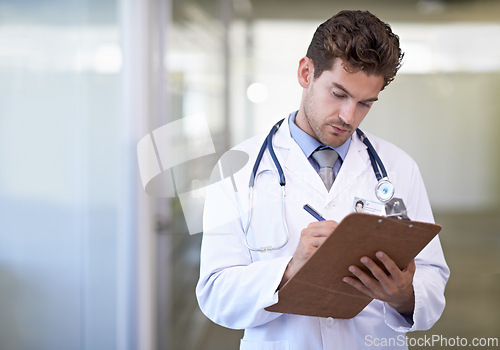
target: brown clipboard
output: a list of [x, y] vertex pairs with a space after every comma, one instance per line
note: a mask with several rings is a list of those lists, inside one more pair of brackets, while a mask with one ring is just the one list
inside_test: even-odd
[[361, 213], [352, 213], [345, 217], [333, 232], [303, 266], [278, 292], [279, 299], [277, 303], [266, 308], [267, 311], [311, 316], [340, 318], [345, 319], [354, 317], [373, 300], [342, 280], [346, 276], [353, 276], [348, 270], [349, 265], [355, 265], [368, 271], [360, 262], [360, 257], [367, 256], [378, 262], [374, 255], [378, 251], [383, 251], [389, 255], [401, 269], [407, 266], [422, 249], [441, 231], [441, 225], [396, 219]]

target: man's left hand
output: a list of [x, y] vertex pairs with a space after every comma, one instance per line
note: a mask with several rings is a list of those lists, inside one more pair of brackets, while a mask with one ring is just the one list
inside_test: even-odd
[[380, 260], [387, 270], [388, 274], [371, 259], [365, 256], [360, 259], [361, 263], [367, 267], [371, 272], [372, 276], [364, 272], [359, 268], [353, 265], [349, 266], [349, 271], [358, 278], [348, 277], [344, 277], [343, 281], [351, 285], [361, 292], [373, 298], [386, 302], [397, 311], [403, 314], [412, 315], [415, 301], [414, 297], [413, 278], [416, 269], [415, 262], [412, 260], [410, 264], [402, 270], [398, 268], [394, 261], [386, 254], [380, 251], [376, 253], [376, 257]]

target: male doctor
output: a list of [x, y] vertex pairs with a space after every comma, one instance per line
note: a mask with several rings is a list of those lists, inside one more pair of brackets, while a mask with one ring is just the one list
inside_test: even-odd
[[[371, 274], [366, 273], [356, 266], [350, 266], [343, 281], [374, 299], [364, 310], [351, 319], [322, 318], [270, 312], [264, 309], [278, 301], [280, 287], [294, 275], [333, 231], [344, 217], [354, 211], [359, 200], [371, 205], [374, 214], [383, 214], [384, 205], [377, 198], [374, 190], [377, 184], [366, 147], [355, 131], [379, 97], [379, 93], [394, 79], [402, 59], [398, 38], [387, 24], [368, 12], [342, 10], [317, 28], [305, 57], [299, 61], [298, 81], [303, 90], [300, 109], [287, 117], [273, 137], [273, 147], [286, 177], [286, 194], [283, 204], [277, 171], [269, 153], [265, 151], [256, 176], [254, 197], [249, 201], [248, 182], [264, 136], [256, 136], [240, 144], [221, 159], [218, 169], [238, 168], [235, 155], [248, 154], [248, 162], [242, 169], [227, 177], [222, 176], [209, 187], [205, 205], [200, 277], [196, 291], [200, 307], [211, 320], [225, 327], [246, 330], [239, 349], [407, 349], [405, 332], [429, 329], [439, 318], [445, 306], [444, 290], [449, 274], [438, 237], [432, 240], [410, 264], [401, 270], [384, 251], [376, 252], [376, 257], [389, 273], [385, 273], [373, 260], [361, 256], [360, 263], [368, 268]], [[433, 222], [433, 217], [424, 185], [417, 165], [406, 153], [384, 140], [368, 135], [384, 164], [395, 187], [395, 196], [405, 204], [410, 220]], [[307, 203], [318, 210], [327, 220], [317, 221], [301, 208]], [[323, 170], [326, 166], [330, 168], [328, 180]], [[328, 157], [317, 156], [327, 148]], [[325, 157], [331, 164], [323, 165]], [[272, 247], [264, 251], [260, 247]]]

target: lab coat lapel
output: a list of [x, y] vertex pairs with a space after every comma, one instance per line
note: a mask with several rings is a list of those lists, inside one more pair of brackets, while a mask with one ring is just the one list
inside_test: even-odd
[[288, 171], [294, 174], [296, 178], [302, 179], [303, 184], [310, 186], [315, 190], [323, 194], [326, 194], [326, 189], [321, 179], [309, 162], [297, 143], [292, 139], [287, 117], [276, 134], [273, 144], [277, 149], [282, 149], [287, 150], [285, 157], [281, 162]]
[[[326, 189], [321, 179], [309, 162], [296, 142], [291, 138], [287, 117], [273, 139], [273, 146], [274, 146], [281, 164], [287, 170], [303, 180], [305, 184], [322, 194], [326, 194]], [[329, 201], [333, 200], [344, 192], [357, 185], [357, 182], [363, 174], [371, 169], [371, 167], [366, 145], [353, 133], [348, 153], [330, 191], [327, 196]]]
[[366, 145], [357, 137], [356, 133], [353, 133], [348, 153], [336, 178], [329, 194], [330, 200], [334, 199], [339, 196], [345, 191], [356, 185], [359, 178], [362, 175], [371, 168]]

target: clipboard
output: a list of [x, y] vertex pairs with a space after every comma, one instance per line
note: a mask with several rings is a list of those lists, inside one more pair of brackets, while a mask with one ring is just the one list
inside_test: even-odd
[[383, 251], [389, 255], [401, 269], [407, 266], [422, 249], [441, 231], [441, 225], [383, 217], [369, 214], [353, 213], [345, 217], [339, 224], [335, 230], [324, 242], [297, 273], [278, 291], [279, 302], [264, 309], [268, 311], [301, 315], [347, 319], [355, 316], [365, 308], [373, 299], [341, 280], [346, 276], [353, 276], [348, 270], [349, 265], [355, 265], [370, 273], [368, 269], [360, 263], [360, 257], [366, 256], [383, 266], [375, 256], [376, 251]]

